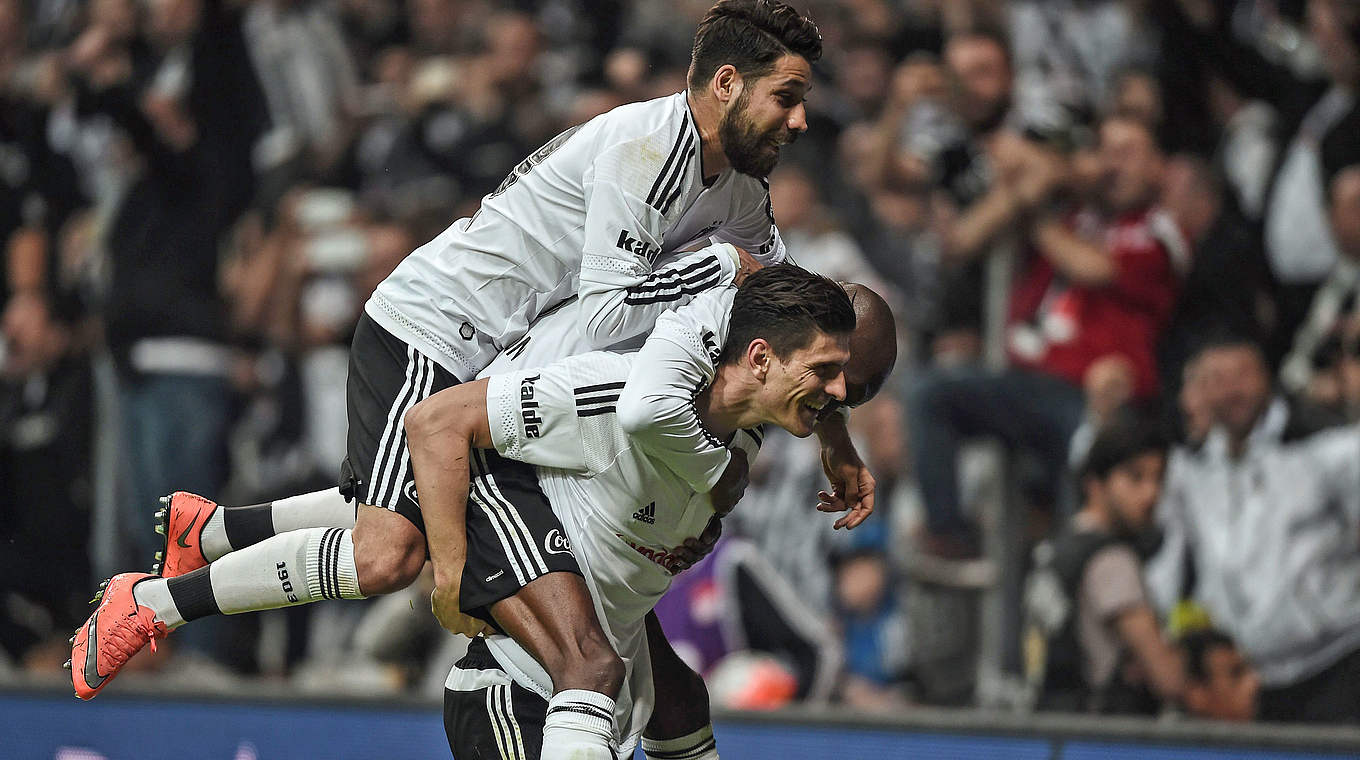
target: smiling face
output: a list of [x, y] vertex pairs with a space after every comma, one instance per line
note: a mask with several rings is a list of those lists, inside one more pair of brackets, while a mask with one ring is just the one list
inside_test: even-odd
[[771, 71], [763, 76], [742, 81], [740, 93], [730, 101], [719, 123], [719, 138], [728, 161], [737, 172], [760, 178], [768, 176], [778, 162], [780, 147], [794, 141], [807, 127], [805, 97], [810, 85], [810, 64], [799, 55], [786, 54], [776, 61]]
[[748, 349], [750, 360], [762, 381], [759, 397], [759, 405], [766, 420], [778, 425], [799, 438], [812, 434], [821, 409], [834, 401], [844, 401], [846, 394], [845, 365], [850, 359], [850, 334], [832, 334], [818, 332], [806, 346], [791, 351], [784, 357], [778, 357], [764, 340], [754, 340]]

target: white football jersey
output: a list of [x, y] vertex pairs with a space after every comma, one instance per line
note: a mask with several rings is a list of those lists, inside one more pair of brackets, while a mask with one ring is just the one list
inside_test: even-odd
[[[487, 410], [495, 449], [503, 456], [537, 465], [540, 484], [567, 534], [605, 630], [628, 670], [616, 707], [616, 728], [626, 750], [636, 743], [652, 712], [655, 697], [643, 620], [672, 583], [670, 549], [701, 533], [714, 513], [710, 501], [635, 443], [620, 425], [615, 405], [637, 355], [595, 352], [564, 359], [539, 369], [520, 369], [491, 376], [487, 394]], [[498, 662], [514, 680], [548, 698], [553, 684], [539, 664], [510, 637], [492, 636], [486, 643]], [[753, 460], [760, 443], [759, 431], [738, 431], [730, 445], [743, 448]]]
[[[713, 381], [717, 362], [728, 333], [728, 324], [736, 288], [729, 286], [704, 291], [683, 307], [661, 314], [652, 333], [609, 346], [611, 352], [639, 352], [617, 406], [621, 426], [651, 455], [660, 459], [698, 493], [709, 493], [731, 459], [727, 448], [704, 428], [693, 406], [693, 395]], [[592, 350], [579, 326], [579, 302], [569, 300], [535, 321], [526, 335], [508, 347], [478, 376], [485, 377], [522, 368], [541, 367], [560, 359]]]
[[[699, 134], [683, 92], [655, 100], [621, 106], [559, 135], [519, 164], [496, 191], [486, 196], [475, 216], [459, 220], [406, 258], [378, 288], [366, 306], [367, 314], [394, 335], [426, 354], [461, 380], [471, 379], [503, 350], [518, 341], [540, 314], [573, 295], [580, 298], [579, 325], [593, 349], [649, 332], [659, 315], [707, 289], [731, 284], [737, 268], [736, 253], [728, 243], [745, 248], [764, 264], [782, 262], [786, 255], [771, 214], [767, 183], [727, 168], [708, 186], [704, 186]], [[708, 243], [698, 251], [682, 251], [697, 240]]]

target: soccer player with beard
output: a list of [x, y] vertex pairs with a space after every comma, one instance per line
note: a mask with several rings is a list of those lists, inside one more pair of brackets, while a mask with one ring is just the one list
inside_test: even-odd
[[[779, 148], [807, 128], [803, 100], [822, 46], [815, 25], [785, 4], [768, 0], [721, 0], [697, 28], [687, 92], [618, 108], [558, 136], [519, 164], [472, 218], [461, 219], [409, 256], [375, 291], [354, 334], [348, 384], [349, 441], [339, 494], [330, 490], [251, 507], [224, 508], [193, 494], [176, 493], [160, 515], [167, 544], [156, 576], [127, 572], [108, 581], [99, 607], [73, 638], [73, 681], [78, 697], [90, 699], [145, 645], [191, 619], [340, 598], [360, 598], [404, 588], [418, 575], [430, 545], [457, 546], [437, 538], [462, 533], [463, 514], [441, 514], [427, 523], [417, 502], [402, 419], [415, 403], [437, 391], [472, 379], [503, 350], [523, 350], [529, 324], [560, 303], [579, 298], [580, 328], [594, 347], [647, 334], [660, 314], [711, 288], [733, 284], [764, 265], [785, 260], [785, 250], [773, 222], [764, 177], [778, 161]], [[840, 484], [850, 499], [871, 493], [872, 480], [834, 420], [827, 438]], [[712, 489], [722, 479], [741, 481], [744, 465], [722, 450], [698, 492], [731, 499], [740, 489]], [[463, 557], [432, 555], [437, 579], [457, 586]]]

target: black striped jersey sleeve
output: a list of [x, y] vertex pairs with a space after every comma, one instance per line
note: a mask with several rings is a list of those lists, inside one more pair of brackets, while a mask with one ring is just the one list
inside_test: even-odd
[[515, 370], [490, 376], [487, 391], [487, 412], [493, 446], [502, 456], [534, 465], [586, 474], [595, 473], [611, 461], [620, 444], [622, 433], [618, 430], [617, 405], [631, 366], [630, 357], [604, 352], [591, 352], [561, 359], [540, 368]]
[[705, 427], [695, 406], [695, 395], [713, 381], [721, 349], [726, 340], [729, 317], [736, 288], [728, 287], [704, 292], [688, 304], [659, 318], [655, 329], [636, 356], [619, 404], [620, 425], [645, 452], [663, 462], [672, 473], [686, 481], [697, 493], [708, 493], [720, 478], [731, 458], [725, 443]]
[[706, 290], [731, 284], [737, 269], [737, 254], [730, 245], [718, 242], [698, 250], [661, 259], [666, 228], [679, 216], [679, 205], [700, 150], [696, 134], [683, 128], [676, 137], [659, 133], [614, 145], [599, 155], [585, 177], [586, 208], [584, 246], [579, 287], [582, 329], [593, 347], [604, 347], [651, 331], [658, 316], [685, 303]]

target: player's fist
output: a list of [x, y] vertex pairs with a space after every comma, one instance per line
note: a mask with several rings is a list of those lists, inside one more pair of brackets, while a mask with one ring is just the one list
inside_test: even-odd
[[687, 538], [681, 546], [674, 547], [670, 552], [672, 560], [666, 567], [673, 575], [686, 570], [698, 563], [705, 557], [713, 551], [722, 532], [722, 526], [721, 519], [716, 515], [711, 517], [705, 528], [698, 537]]
[[453, 633], [473, 637], [482, 634], [489, 634], [495, 632], [481, 620], [470, 616], [461, 611], [459, 605], [459, 587], [455, 585], [442, 585], [436, 587], [431, 596], [431, 609], [441, 626]]
[[710, 500], [716, 515], [723, 516], [730, 512], [742, 496], [749, 483], [749, 463], [745, 451], [740, 449], [732, 449], [729, 463], [710, 493]]

